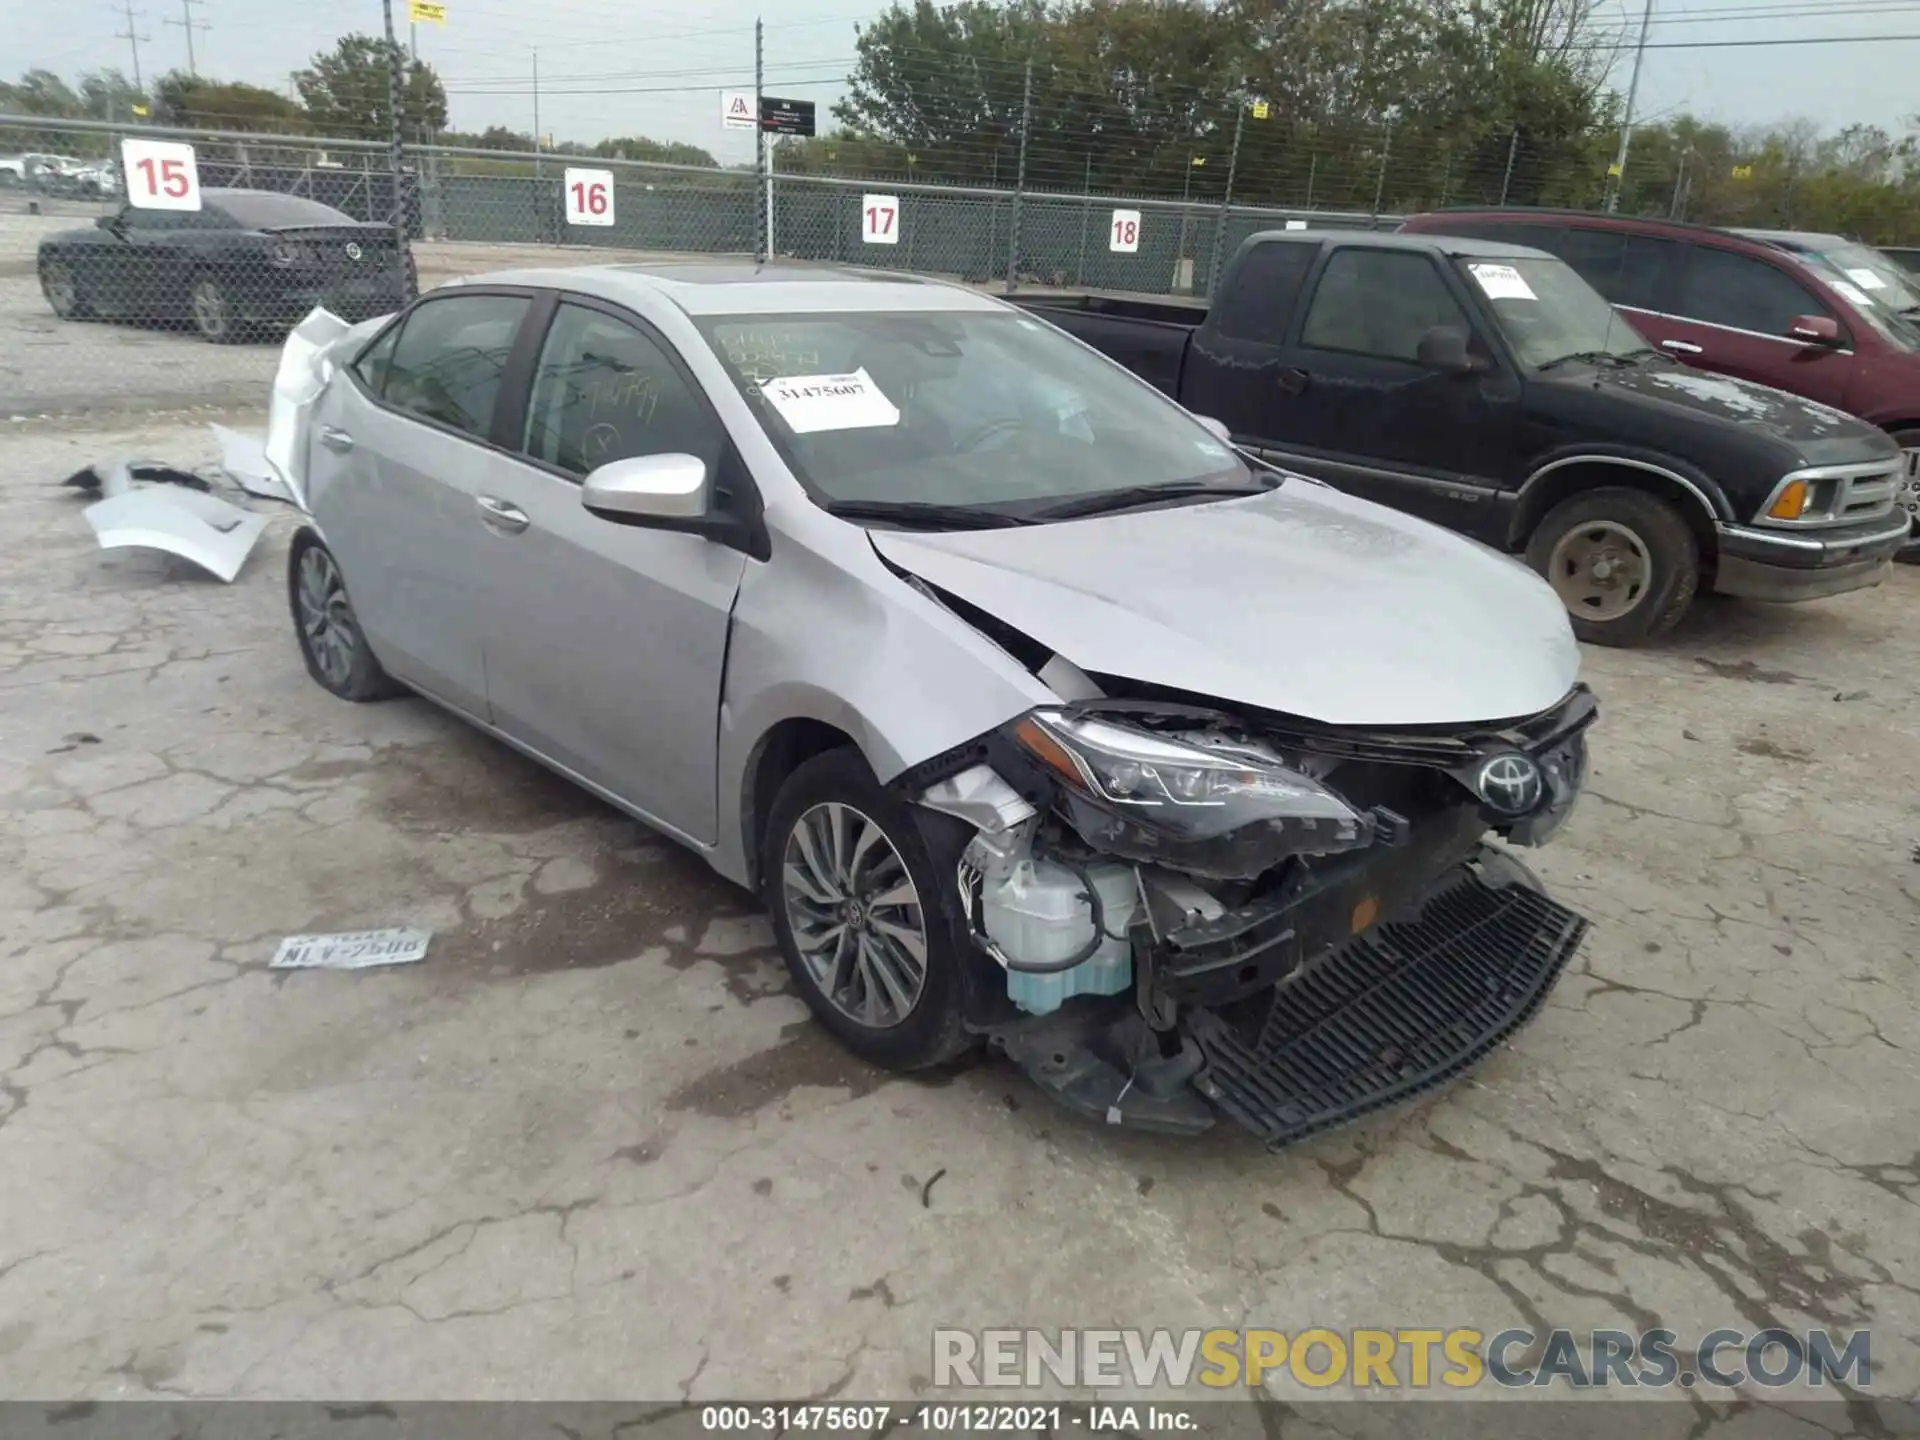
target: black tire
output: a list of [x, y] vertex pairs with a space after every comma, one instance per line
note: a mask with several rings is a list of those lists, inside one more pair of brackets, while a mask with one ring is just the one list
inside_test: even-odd
[[[337, 562], [316, 531], [304, 526], [293, 536], [288, 559], [288, 599], [298, 645], [308, 672], [317, 684], [340, 698], [357, 703], [379, 701], [402, 693], [402, 689], [386, 672], [371, 649], [353, 611]], [[337, 600], [324, 601], [325, 627], [314, 629], [310, 605], [303, 605], [303, 584], [313, 585], [318, 577], [311, 571], [328, 570], [337, 583]], [[328, 644], [329, 633], [340, 641], [339, 649]], [[317, 558], [307, 561], [310, 552]]]
[[[1920, 564], [1920, 487], [1920, 466], [1915, 466], [1904, 473], [1901, 489], [1897, 496], [1896, 505], [1906, 510], [1912, 518], [1913, 528], [1908, 542], [1896, 555], [1896, 560], [1911, 564]], [[1907, 452], [1920, 452], [1920, 427], [1890, 431], [1891, 438]], [[1912, 467], [1915, 456], [1910, 454], [1906, 457]]]
[[[942, 877], [930, 856], [927, 838], [912, 808], [879, 785], [861, 755], [852, 748], [829, 751], [801, 763], [780, 788], [761, 839], [762, 896], [791, 976], [816, 1019], [850, 1051], [872, 1064], [894, 1071], [916, 1071], [957, 1058], [978, 1042], [963, 1029], [963, 993], [952, 873]], [[850, 807], [879, 829], [913, 883], [927, 954], [920, 991], [903, 1019], [881, 1029], [864, 1023], [840, 1009], [817, 981], [802, 957], [789, 914], [784, 879], [788, 843], [802, 817], [827, 804]]]
[[235, 344], [246, 338], [247, 330], [230, 289], [210, 273], [198, 272], [190, 279], [188, 294], [188, 319], [201, 337], [212, 344]]
[[66, 320], [80, 320], [88, 318], [92, 312], [72, 268], [56, 256], [42, 261], [39, 266], [39, 279], [43, 295], [56, 317]]
[[[1699, 545], [1684, 516], [1670, 503], [1635, 489], [1607, 487], [1576, 494], [1553, 509], [1533, 532], [1526, 547], [1527, 562], [1550, 581], [1566, 604], [1575, 634], [1583, 641], [1617, 647], [1639, 645], [1672, 629], [1685, 614], [1699, 588]], [[1630, 606], [1617, 614], [1585, 614], [1568, 592], [1574, 588], [1564, 561], [1555, 560], [1563, 541], [1577, 540], [1584, 529], [1594, 536], [1619, 540], [1645, 568], [1645, 578]]]

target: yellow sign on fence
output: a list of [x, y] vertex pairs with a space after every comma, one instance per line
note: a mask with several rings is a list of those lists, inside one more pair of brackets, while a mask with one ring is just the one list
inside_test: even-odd
[[1270, 115], [1270, 102], [1263, 100], [1259, 100], [1252, 103], [1251, 108], [1251, 117], [1257, 120], [1267, 120]]
[[1737, 165], [1732, 168], [1731, 174], [1733, 179], [1740, 180], [1752, 179], [1753, 167], [1750, 163], [1743, 165]]
[[446, 21], [446, 5], [435, 0], [409, 0], [409, 20], [416, 23], [424, 21], [438, 25], [444, 25]]

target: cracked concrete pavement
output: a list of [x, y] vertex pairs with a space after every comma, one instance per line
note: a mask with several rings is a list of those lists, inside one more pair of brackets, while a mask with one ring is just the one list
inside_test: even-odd
[[[750, 902], [672, 846], [418, 701], [350, 707], [305, 678], [284, 615], [285, 510], [231, 588], [157, 555], [98, 551], [61, 476], [116, 452], [212, 459], [205, 431], [158, 420], [125, 433], [15, 424], [0, 442], [0, 1039], [0, 1397], [617, 1398], [916, 1395], [928, 1384], [934, 1326], [1536, 1326], [1872, 1328], [1876, 1394], [1920, 1393], [1920, 930], [1920, 569], [1869, 593], [1787, 610], [1709, 601], [1660, 649], [1586, 656], [1603, 708], [1591, 793], [1560, 843], [1529, 858], [1595, 928], [1538, 1020], [1460, 1086], [1274, 1157], [1227, 1128], [1189, 1143], [1084, 1126], [994, 1063], [914, 1081], [879, 1075], [845, 1056], [805, 1019]], [[280, 936], [395, 923], [436, 929], [421, 965], [355, 974], [266, 970]]]

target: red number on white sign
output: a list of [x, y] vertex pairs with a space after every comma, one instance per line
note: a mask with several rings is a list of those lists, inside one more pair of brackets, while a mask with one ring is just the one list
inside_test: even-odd
[[597, 182], [590, 184], [575, 182], [572, 187], [576, 208], [590, 215], [604, 215], [608, 207], [607, 187]]
[[1117, 220], [1114, 226], [1114, 238], [1116, 245], [1130, 247], [1138, 243], [1138, 227], [1137, 222], [1130, 220]]
[[613, 177], [609, 170], [567, 167], [564, 175], [565, 217], [567, 224], [575, 226], [610, 226], [615, 223]]
[[1114, 210], [1111, 215], [1109, 246], [1111, 252], [1127, 254], [1137, 253], [1139, 247], [1141, 227], [1141, 213], [1134, 210]]
[[867, 208], [866, 212], [868, 228], [877, 236], [891, 235], [896, 212], [890, 207], [875, 206]]
[[899, 200], [893, 195], [870, 194], [863, 196], [862, 225], [862, 238], [865, 243], [893, 245], [899, 243]]
[[126, 179], [129, 203], [138, 208], [190, 211], [200, 209], [201, 203], [193, 147], [185, 143], [129, 139], [122, 141], [122, 169]]
[[176, 160], [155, 161], [152, 157], [138, 161], [138, 168], [144, 177], [147, 191], [151, 194], [162, 195], [175, 200], [187, 198], [191, 188], [187, 173], [183, 164]]

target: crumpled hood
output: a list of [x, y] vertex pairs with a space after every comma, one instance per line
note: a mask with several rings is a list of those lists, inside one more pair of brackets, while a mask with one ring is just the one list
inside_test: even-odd
[[948, 533], [869, 532], [882, 557], [1023, 632], [1083, 669], [1333, 724], [1387, 726], [1470, 723], [1532, 715], [1560, 701], [1576, 680], [1579, 655], [1562, 603], [1542, 580], [1510, 558], [1437, 527], [1308, 481], [1293, 479], [1257, 497], [1028, 527]]

